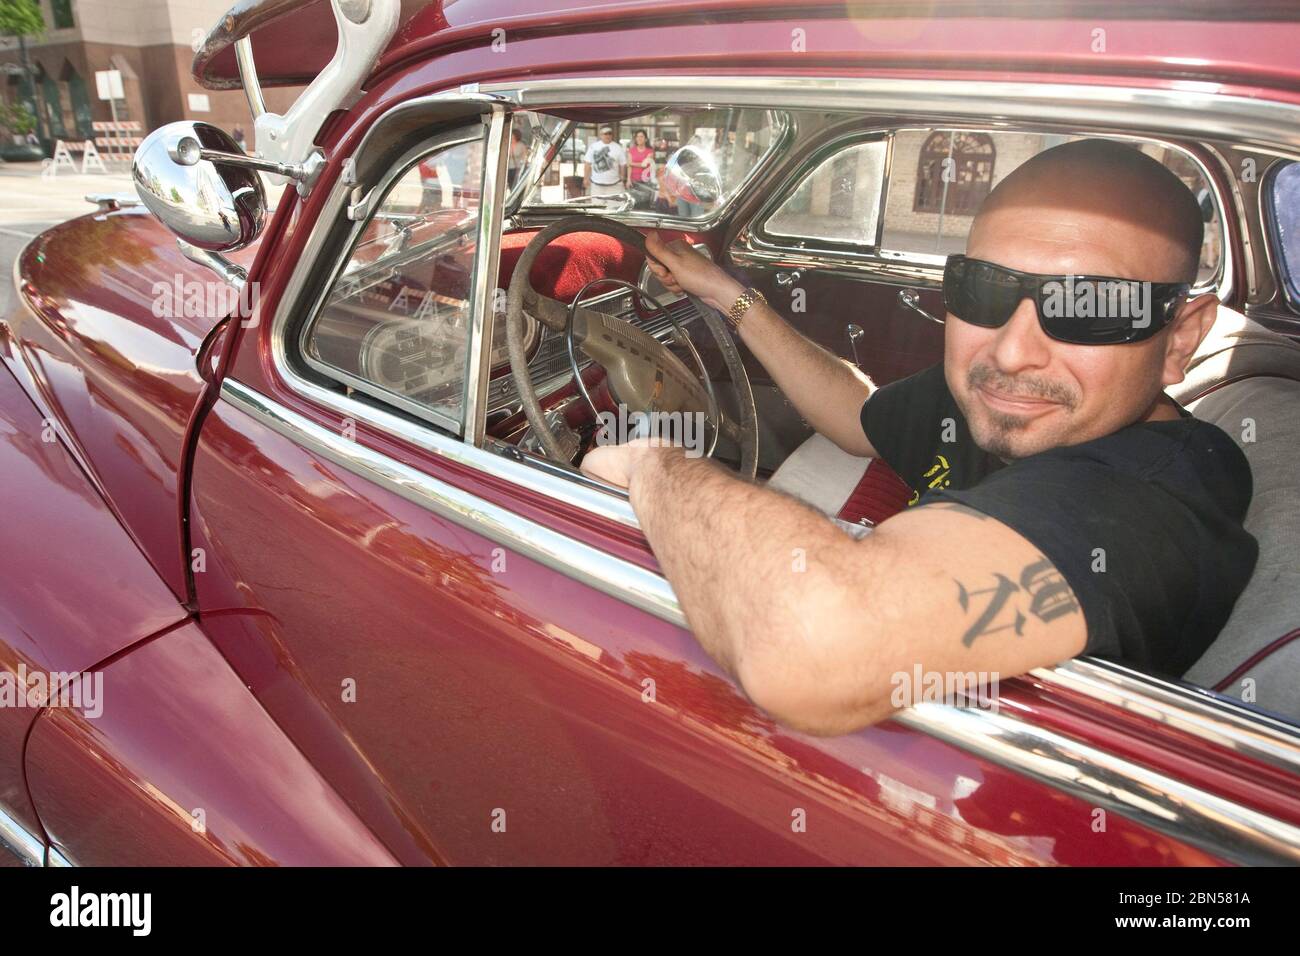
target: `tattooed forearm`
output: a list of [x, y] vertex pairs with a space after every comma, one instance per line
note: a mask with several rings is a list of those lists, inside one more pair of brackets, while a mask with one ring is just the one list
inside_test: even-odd
[[1010, 630], [1021, 637], [1027, 619], [1025, 612], [1046, 624], [1064, 615], [1079, 612], [1079, 606], [1070, 586], [1049, 560], [1039, 554], [1036, 560], [1020, 570], [1017, 583], [1000, 573], [995, 573], [993, 585], [981, 588], [970, 588], [956, 579], [959, 606], [968, 617], [975, 616], [963, 634], [962, 643], [969, 648], [980, 636]]

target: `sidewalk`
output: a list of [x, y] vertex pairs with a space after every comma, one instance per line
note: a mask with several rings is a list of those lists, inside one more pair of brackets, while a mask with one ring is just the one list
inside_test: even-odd
[[118, 163], [111, 166], [112, 173], [73, 173], [61, 168], [57, 176], [43, 179], [39, 163], [0, 163], [0, 230], [6, 235], [29, 239], [48, 226], [85, 213], [95, 208], [83, 198], [90, 193], [136, 195], [127, 164]]

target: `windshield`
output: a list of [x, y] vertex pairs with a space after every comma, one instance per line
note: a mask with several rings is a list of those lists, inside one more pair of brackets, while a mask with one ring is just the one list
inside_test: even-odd
[[[786, 126], [783, 115], [771, 110], [745, 108], [678, 109], [665, 107], [638, 116], [605, 122], [569, 122], [561, 129], [550, 160], [536, 168], [536, 177], [531, 176], [523, 207], [589, 208], [604, 212], [639, 213], [693, 220], [708, 219], [736, 193], [744, 181], [772, 150]], [[555, 128], [526, 118], [539, 115], [521, 110], [515, 123], [555, 133]], [[513, 144], [511, 161], [522, 169], [534, 158]]]

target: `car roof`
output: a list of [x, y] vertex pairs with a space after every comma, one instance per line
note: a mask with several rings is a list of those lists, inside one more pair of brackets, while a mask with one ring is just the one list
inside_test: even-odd
[[[1300, 23], [1300, 7], [1291, 0], [1005, 0], [931, 0], [917, 17], [918, 4], [889, 0], [529, 0], [403, 0], [400, 26], [372, 72], [371, 81], [405, 64], [446, 48], [463, 49], [548, 35], [629, 30], [660, 26], [701, 27], [716, 33], [719, 54], [743, 55], [719, 24], [749, 21], [806, 21], [810, 32], [822, 20], [889, 21], [883, 45], [877, 28], [849, 31], [861, 39], [862, 54], [905, 53], [915, 57], [952, 55], [951, 44], [970, 20], [992, 25], [1023, 48], [1027, 58], [1073, 53], [1059, 28], [1068, 24], [1079, 27], [1085, 50], [1091, 29], [1109, 26], [1120, 55], [1147, 64], [1136, 72], [1168, 72], [1154, 69], [1162, 63], [1199, 76], [1295, 81], [1294, 26], [1277, 35], [1276, 25]], [[210, 90], [240, 88], [232, 38], [250, 28], [258, 73], [263, 87], [307, 84], [331, 59], [338, 38], [327, 0], [240, 0], [214, 28], [194, 58], [194, 77]], [[1241, 25], [1237, 33], [1252, 38], [1249, 61], [1235, 54], [1221, 30], [1221, 24]], [[1171, 43], [1141, 58], [1139, 46], [1150, 37], [1164, 37]], [[1181, 20], [1171, 36], [1161, 28]]]

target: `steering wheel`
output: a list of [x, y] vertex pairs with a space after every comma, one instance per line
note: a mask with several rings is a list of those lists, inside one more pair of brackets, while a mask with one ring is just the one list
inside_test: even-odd
[[[507, 343], [511, 372], [528, 422], [548, 457], [566, 464], [570, 461], [546, 421], [529, 373], [525, 345], [525, 312], [556, 333], [567, 334], [572, 313], [572, 336], [576, 346], [605, 369], [611, 393], [632, 412], [708, 413], [712, 386], [702, 386], [683, 361], [652, 336], [624, 319], [542, 296], [531, 286], [530, 271], [542, 249], [561, 236], [584, 231], [608, 235], [650, 258], [643, 234], [634, 228], [603, 217], [579, 215], [560, 220], [539, 231], [527, 245], [514, 268], [507, 295], [506, 312]], [[694, 296], [686, 296], [718, 344], [736, 391], [739, 422], [722, 419], [718, 424], [723, 433], [737, 442], [741, 451], [739, 474], [752, 480], [756, 474], [758, 454], [757, 415], [751, 386], [738, 350], [721, 316]]]

